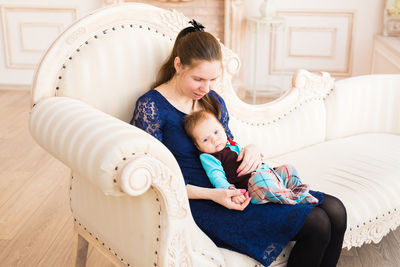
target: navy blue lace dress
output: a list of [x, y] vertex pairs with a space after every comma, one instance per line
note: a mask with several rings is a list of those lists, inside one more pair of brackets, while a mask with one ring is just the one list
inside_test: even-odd
[[[210, 200], [190, 200], [190, 208], [195, 221], [200, 228], [214, 241], [217, 246], [236, 251], [250, 256], [266, 266], [273, 262], [287, 244], [296, 235], [303, 225], [308, 214], [315, 205], [308, 204], [286, 205], [271, 203], [256, 205], [251, 204], [243, 211], [230, 210]], [[171, 104], [156, 90], [151, 90], [138, 99], [131, 123], [154, 136], [170, 149], [181, 168], [186, 184], [211, 188], [213, 187], [201, 165], [198, 152], [190, 139], [186, 134], [183, 127], [184, 118], [186, 114], [178, 110]], [[220, 120], [230, 138], [234, 139], [228, 127], [229, 116], [223, 99], [214, 91], [210, 91], [210, 95], [219, 105], [222, 115]], [[320, 192], [310, 191], [322, 203], [325, 196]]]

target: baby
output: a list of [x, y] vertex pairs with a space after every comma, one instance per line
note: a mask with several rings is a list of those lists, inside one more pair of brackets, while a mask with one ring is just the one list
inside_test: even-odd
[[[185, 129], [187, 133], [201, 153], [200, 158], [202, 164], [213, 186], [217, 188], [233, 189], [238, 188], [248, 190], [253, 204], [261, 204], [269, 202], [284, 204], [311, 203], [318, 203], [318, 200], [310, 194], [308, 185], [302, 184], [295, 168], [290, 165], [283, 165], [278, 167], [272, 168], [263, 163], [261, 168], [249, 174], [238, 176], [237, 169], [241, 162], [236, 160], [241, 150], [238, 144], [227, 138], [225, 131], [222, 125], [212, 113], [203, 110], [192, 113], [185, 118]], [[239, 204], [244, 201], [244, 196], [233, 197], [234, 202]]]

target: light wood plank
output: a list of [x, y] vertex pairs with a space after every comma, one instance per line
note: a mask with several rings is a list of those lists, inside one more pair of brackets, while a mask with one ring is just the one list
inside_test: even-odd
[[61, 266], [71, 266], [73, 255], [73, 218], [71, 213], [70, 216], [67, 220], [65, 224], [56, 237], [56, 238], [47, 251], [43, 256], [39, 262], [38, 267]]
[[115, 265], [110, 261], [109, 261], [107, 257], [105, 256], [95, 248], [90, 246], [90, 248], [88, 254], [87, 267], [113, 267], [117, 266]]
[[396, 239], [399, 244], [400, 244], [400, 227], [396, 227], [398, 228], [393, 231], [393, 232]]
[[380, 243], [376, 244], [364, 244], [358, 251], [359, 256], [363, 267], [385, 266], [386, 267], [396, 267], [400, 266], [400, 245], [391, 231]]
[[356, 248], [351, 248], [350, 250], [344, 249], [343, 249], [337, 266], [340, 267], [362, 267], [358, 253]]
[[[34, 141], [29, 132], [27, 122], [25, 121], [28, 119], [24, 117], [22, 122], [16, 122], [18, 129], [14, 129], [12, 133], [17, 135], [12, 137], [5, 136], [0, 138], [0, 145], [2, 149], [0, 152], [0, 157], [9, 157], [14, 158], [17, 160], [25, 159], [24, 158], [27, 153], [38, 146]], [[5, 133], [2, 135], [6, 135], [9, 133]]]
[[56, 189], [51, 191], [47, 199], [43, 203], [29, 219], [21, 230], [14, 236], [12, 240], [0, 253], [0, 257], [1, 261], [4, 266], [37, 266], [52, 244], [61, 230], [68, 220], [71, 220], [71, 215], [69, 203], [66, 199], [68, 196], [69, 186], [68, 182], [65, 178], [64, 181], [60, 180], [60, 182]]
[[[20, 93], [14, 94], [6, 94], [5, 95], [3, 91], [1, 98], [6, 99], [5, 101], [1, 101], [2, 105], [0, 105], [0, 113], [7, 115], [0, 118], [0, 125], [3, 125], [0, 128], [0, 138], [12, 138], [16, 136], [27, 128], [27, 119], [29, 116], [29, 93], [27, 92]], [[22, 129], [20, 125], [24, 125]]]
[[[25, 171], [36, 172], [42, 165], [47, 164], [51, 161], [57, 162], [53, 164], [60, 166], [57, 168], [62, 168], [69, 169], [65, 165], [53, 157], [43, 149], [36, 144], [32, 147], [27, 151], [26, 151], [22, 157], [18, 157], [14, 162], [10, 164], [7, 170], [12, 170]], [[29, 139], [25, 142], [30, 141]]]
[[32, 173], [30, 172], [18, 171], [2, 171], [4, 172], [0, 172], [0, 207], [19, 191], [28, 182], [32, 175]]
[[[0, 221], [0, 239], [11, 239], [15, 234], [19, 232], [27, 220], [29, 219], [48, 197], [48, 194], [54, 190], [58, 183], [62, 182], [62, 176], [66, 177], [68, 171], [65, 166], [62, 165], [54, 159], [50, 159], [45, 163], [44, 163], [25, 185], [21, 187], [21, 189], [4, 203], [0, 208], [0, 212], [1, 216]], [[43, 171], [47, 171], [45, 176]]]

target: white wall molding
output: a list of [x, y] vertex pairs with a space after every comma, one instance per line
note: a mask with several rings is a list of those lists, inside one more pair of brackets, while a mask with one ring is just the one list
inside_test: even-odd
[[301, 10], [297, 11], [289, 10], [287, 11], [281, 10], [276, 13], [287, 20], [287, 29], [286, 33], [279, 33], [271, 36], [272, 42], [269, 60], [269, 74], [285, 74], [294, 72], [297, 69], [307, 66], [307, 69], [313, 71], [325, 71], [330, 73], [335, 76], [351, 76], [352, 72], [352, 63], [354, 23], [355, 12], [346, 10], [340, 11], [312, 10], [314, 11]]
[[4, 64], [6, 68], [17, 69], [34, 69], [43, 54], [54, 39], [61, 33], [64, 28], [77, 19], [78, 8], [74, 7], [64, 7], [10, 6], [1, 6], [3, 38], [3, 42], [5, 55], [5, 60]]
[[[313, 58], [321, 58], [319, 59], [329, 58], [331, 59], [335, 57], [337, 37], [337, 28], [333, 27], [296, 27], [292, 26], [288, 28], [288, 46], [287, 51], [288, 57]], [[314, 35], [321, 34], [321, 35], [325, 34], [324, 38], [330, 40], [330, 42], [326, 43], [324, 48], [321, 44], [320, 47], [324, 51], [319, 50], [312, 53], [300, 51], [294, 47], [293, 40], [298, 41], [298, 38], [295, 37], [296, 33], [300, 35], [310, 33], [314, 33]]]
[[35, 52], [42, 53], [46, 51], [46, 49], [42, 47], [40, 48], [32, 47], [32, 43], [27, 37], [30, 33], [39, 31], [45, 29], [45, 28], [52, 29], [58, 34], [62, 32], [64, 26], [62, 23], [42, 22], [20, 22], [18, 23], [19, 33], [19, 38], [20, 50], [24, 52]]
[[32, 86], [33, 85], [27, 84], [0, 84], [0, 90], [4, 90], [23, 91], [27, 91], [31, 90]]
[[244, 21], [245, 19], [244, 14], [244, 10], [245, 6], [243, 0], [225, 0], [225, 11], [224, 40], [225, 40], [224, 44], [228, 47], [232, 49], [235, 53], [240, 54], [241, 48], [241, 44], [244, 33]]

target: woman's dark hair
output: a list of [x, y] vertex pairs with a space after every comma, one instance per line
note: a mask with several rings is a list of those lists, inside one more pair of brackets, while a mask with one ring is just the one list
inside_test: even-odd
[[[171, 53], [168, 59], [162, 66], [158, 74], [156, 81], [151, 88], [155, 88], [160, 85], [167, 82], [172, 79], [176, 72], [174, 65], [174, 60], [178, 56], [183, 67], [186, 66], [192, 67], [198, 61], [218, 61], [222, 62], [222, 56], [221, 47], [217, 39], [211, 34], [202, 30], [197, 27], [187, 27], [180, 32], [177, 36]], [[209, 95], [207, 94], [199, 100], [199, 102], [205, 110], [209, 111], [214, 114], [219, 119], [221, 115], [217, 103], [211, 99]]]

